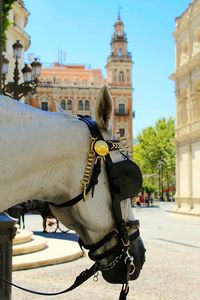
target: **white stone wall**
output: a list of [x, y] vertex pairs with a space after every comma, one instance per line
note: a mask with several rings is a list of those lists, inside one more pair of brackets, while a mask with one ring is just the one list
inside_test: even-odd
[[200, 198], [200, 141], [199, 141], [192, 144], [192, 194], [194, 198]]
[[177, 112], [176, 133], [176, 146], [177, 150], [176, 169], [176, 204], [174, 209], [179, 212], [196, 214], [200, 216], [200, 0], [194, 0], [180, 17], [176, 18], [176, 29], [174, 33], [176, 48], [176, 68], [175, 73], [170, 76], [175, 81], [176, 87], [176, 108]]
[[189, 193], [189, 180], [188, 175], [189, 177], [188, 170], [188, 147], [187, 145], [179, 148], [179, 169], [180, 175], [179, 173], [180, 187], [180, 197], [188, 197]]
[[[12, 47], [14, 43], [15, 43], [18, 39], [23, 46], [25, 52], [28, 49], [30, 45], [30, 37], [24, 30], [28, 19], [29, 13], [25, 8], [23, 5], [21, 5], [19, 1], [17, 1], [13, 3], [12, 8], [9, 12], [9, 20], [11, 24], [8, 28], [6, 34], [7, 39], [6, 44], [6, 57], [9, 61], [9, 72], [7, 76], [7, 82], [9, 81], [13, 81], [13, 73], [15, 65], [15, 61], [13, 57], [13, 49]], [[21, 59], [19, 59], [20, 81], [23, 81], [23, 75], [21, 74], [21, 70], [24, 66], [24, 56], [23, 54]]]

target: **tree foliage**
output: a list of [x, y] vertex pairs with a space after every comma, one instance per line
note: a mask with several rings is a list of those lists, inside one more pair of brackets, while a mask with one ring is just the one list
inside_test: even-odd
[[3, 47], [5, 50], [6, 36], [6, 31], [9, 25], [10, 25], [10, 21], [8, 19], [8, 15], [13, 3], [17, 0], [3, 0], [2, 11], [2, 39]]
[[137, 137], [138, 143], [135, 145], [133, 145], [133, 160], [138, 164], [142, 171], [145, 185], [152, 190], [153, 186], [157, 191], [158, 183], [158, 161], [162, 159], [163, 163], [163, 169], [162, 167], [163, 174], [164, 184], [166, 188], [171, 185], [174, 180], [175, 168], [175, 146], [174, 142], [175, 132], [175, 122], [173, 118], [169, 118], [167, 121], [165, 118], [161, 118], [156, 122], [155, 126], [151, 126], [144, 129], [142, 131]]

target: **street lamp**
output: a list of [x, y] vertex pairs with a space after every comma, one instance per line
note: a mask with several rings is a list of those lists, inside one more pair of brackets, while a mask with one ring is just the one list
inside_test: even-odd
[[8, 70], [9, 60], [4, 57], [4, 54], [2, 57], [2, 75], [4, 75], [8, 73]]
[[[158, 178], [159, 182], [158, 186], [159, 192], [159, 199], [163, 200], [163, 165], [164, 163], [162, 155], [159, 161], [158, 159], [157, 165], [158, 171]], [[161, 193], [161, 198], [160, 196]], [[161, 178], [162, 176], [162, 180]]]
[[20, 84], [19, 83], [19, 78], [20, 80], [19, 73], [19, 66], [18, 68], [19, 63], [18, 61], [21, 57], [22, 55], [23, 47], [21, 43], [20, 43], [18, 39], [13, 45], [13, 56], [15, 60], [15, 64], [13, 82], [9, 82], [5, 84], [6, 75], [8, 72], [8, 67], [9, 61], [4, 57], [3, 56], [2, 63], [2, 74], [3, 86], [2, 90], [3, 94], [4, 94], [18, 100], [24, 96], [35, 93], [38, 81], [38, 76], [40, 75], [41, 69], [41, 63], [37, 61], [37, 59], [34, 60], [29, 67], [26, 63], [22, 71], [24, 82]]

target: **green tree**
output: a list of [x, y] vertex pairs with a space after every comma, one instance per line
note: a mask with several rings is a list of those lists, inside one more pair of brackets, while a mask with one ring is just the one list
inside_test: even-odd
[[10, 21], [8, 19], [9, 10], [11, 9], [12, 5], [16, 0], [3, 0], [2, 11], [2, 39], [3, 49], [5, 49], [6, 39], [6, 31], [9, 25], [10, 25]]
[[135, 145], [133, 145], [133, 159], [139, 166], [143, 174], [145, 188], [151, 189], [158, 189], [158, 170], [157, 166], [159, 161], [162, 157], [163, 165], [163, 179], [165, 187], [168, 188], [172, 183], [174, 179], [175, 167], [175, 146], [174, 142], [175, 132], [175, 122], [173, 118], [169, 118], [167, 121], [165, 118], [161, 118], [156, 122], [155, 126], [151, 126], [144, 129], [142, 131], [137, 137], [138, 143]]

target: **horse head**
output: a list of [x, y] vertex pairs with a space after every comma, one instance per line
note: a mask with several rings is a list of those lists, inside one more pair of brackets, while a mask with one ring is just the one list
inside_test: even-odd
[[41, 111], [5, 97], [1, 97], [0, 106], [0, 118], [2, 126], [0, 126], [0, 138], [3, 142], [0, 146], [1, 150], [0, 171], [0, 212], [21, 202], [34, 199], [50, 202], [52, 212], [65, 226], [76, 231], [80, 238], [80, 246], [89, 250], [89, 257], [95, 261], [95, 270], [100, 270], [105, 280], [111, 283], [118, 283], [127, 284], [128, 280], [134, 280], [139, 276], [144, 260], [145, 250], [139, 232], [139, 222], [134, 218], [130, 202], [130, 197], [135, 195], [140, 191], [142, 179], [141, 174], [137, 166], [123, 154], [119, 141], [113, 141], [109, 126], [112, 113], [112, 100], [108, 88], [104, 87], [100, 92], [96, 105], [96, 121], [88, 117], [77, 117], [61, 112], [54, 113]]
[[[121, 153], [120, 148], [121, 146], [119, 142], [111, 140], [111, 132], [109, 129], [109, 125], [112, 112], [112, 100], [108, 88], [105, 86], [100, 92], [96, 106], [96, 122], [89, 118], [80, 118], [82, 125], [88, 133], [87, 149], [88, 155], [85, 165], [85, 172], [81, 181], [84, 190], [82, 194], [70, 201], [66, 201], [66, 208], [62, 203], [60, 208], [53, 207], [53, 213], [65, 224], [70, 228], [74, 229], [80, 236], [80, 246], [89, 250], [89, 257], [96, 262], [97, 269], [101, 271], [104, 279], [110, 283], [119, 283], [126, 284], [129, 280], [133, 280], [137, 279], [145, 259], [145, 249], [139, 233], [139, 221], [135, 220], [133, 214], [130, 201], [130, 197], [136, 195], [140, 190], [142, 181], [141, 174], [137, 166]], [[129, 174], [133, 174], [131, 178], [134, 182], [130, 182]], [[85, 201], [80, 201], [83, 197]]]

